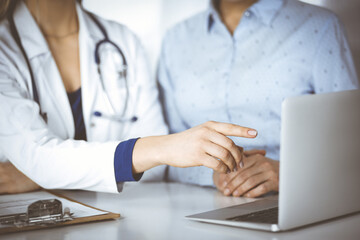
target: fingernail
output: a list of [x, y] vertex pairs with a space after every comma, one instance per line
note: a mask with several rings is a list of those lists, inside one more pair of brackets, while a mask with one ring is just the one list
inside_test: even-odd
[[256, 136], [257, 135], [257, 131], [255, 130], [250, 130], [249, 129], [248, 134], [252, 136]]
[[233, 196], [239, 196], [239, 192], [237, 190], [233, 192]]
[[244, 166], [244, 164], [242, 160], [239, 165], [240, 165], [240, 168], [243, 168]]
[[236, 166], [233, 170], [233, 172], [236, 172], [237, 171], [237, 167]]
[[224, 192], [225, 195], [229, 195], [230, 194], [230, 190], [229, 189], [225, 189]]
[[221, 185], [224, 187], [228, 186], [227, 185], [227, 182], [226, 181]]

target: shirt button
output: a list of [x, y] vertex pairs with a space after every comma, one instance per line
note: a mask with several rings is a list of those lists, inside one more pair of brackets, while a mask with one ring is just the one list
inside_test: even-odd
[[247, 17], [250, 17], [251, 16], [251, 12], [249, 11], [245, 11], [244, 15]]
[[91, 123], [90, 126], [91, 127], [95, 127], [97, 125], [95, 123]]

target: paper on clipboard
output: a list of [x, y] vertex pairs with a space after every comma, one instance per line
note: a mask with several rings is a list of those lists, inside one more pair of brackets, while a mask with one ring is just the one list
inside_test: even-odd
[[59, 197], [48, 192], [42, 191], [38, 192], [26, 193], [20, 194], [16, 194], [0, 196], [0, 216], [14, 214], [23, 213], [27, 211], [27, 206], [37, 200], [42, 199], [51, 199], [55, 198], [61, 201], [64, 208], [68, 206], [73, 214], [74, 218], [95, 216], [96, 215], [101, 215], [109, 212], [102, 211], [95, 209], [87, 207], [76, 202], [73, 202], [61, 197]]
[[[71, 224], [117, 218], [121, 215], [94, 208], [61, 196], [56, 194], [56, 195], [46, 191], [38, 191], [36, 192], [18, 194], [4, 195], [0, 195], [0, 218], [3, 216], [19, 214], [26, 213], [29, 205], [38, 200], [43, 200], [56, 199], [61, 201], [63, 208], [69, 208], [72, 214], [73, 220], [53, 225], [52, 227], [64, 225], [71, 225]], [[33, 226], [29, 226], [18, 228], [12, 226], [0, 224], [0, 232], [12, 232], [17, 231], [37, 229], [41, 228], [50, 227], [45, 225]]]

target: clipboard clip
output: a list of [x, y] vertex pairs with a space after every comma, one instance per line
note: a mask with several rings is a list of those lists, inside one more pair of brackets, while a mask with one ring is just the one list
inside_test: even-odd
[[21, 228], [21, 227], [37, 225], [53, 225], [62, 222], [73, 220], [72, 214], [69, 208], [66, 207], [63, 212], [62, 202], [57, 199], [49, 199], [45, 200], [39, 200], [32, 203], [27, 207], [27, 213], [21, 213], [12, 215], [0, 216], [0, 224], [6, 225], [10, 225], [15, 226]]

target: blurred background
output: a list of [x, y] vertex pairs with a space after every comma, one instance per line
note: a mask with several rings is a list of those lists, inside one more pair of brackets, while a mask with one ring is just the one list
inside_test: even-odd
[[[125, 24], [138, 35], [147, 52], [153, 76], [155, 76], [157, 67], [158, 58], [160, 51], [162, 38], [166, 30], [178, 22], [206, 9], [209, 4], [209, 0], [116, 0], [84, 0], [83, 4], [85, 8], [105, 18], [110, 19]], [[360, 22], [360, 0], [302, 0], [302, 1], [329, 9], [337, 14], [345, 26], [355, 64], [357, 69], [358, 76], [360, 76], [360, 28], [358, 25]]]

